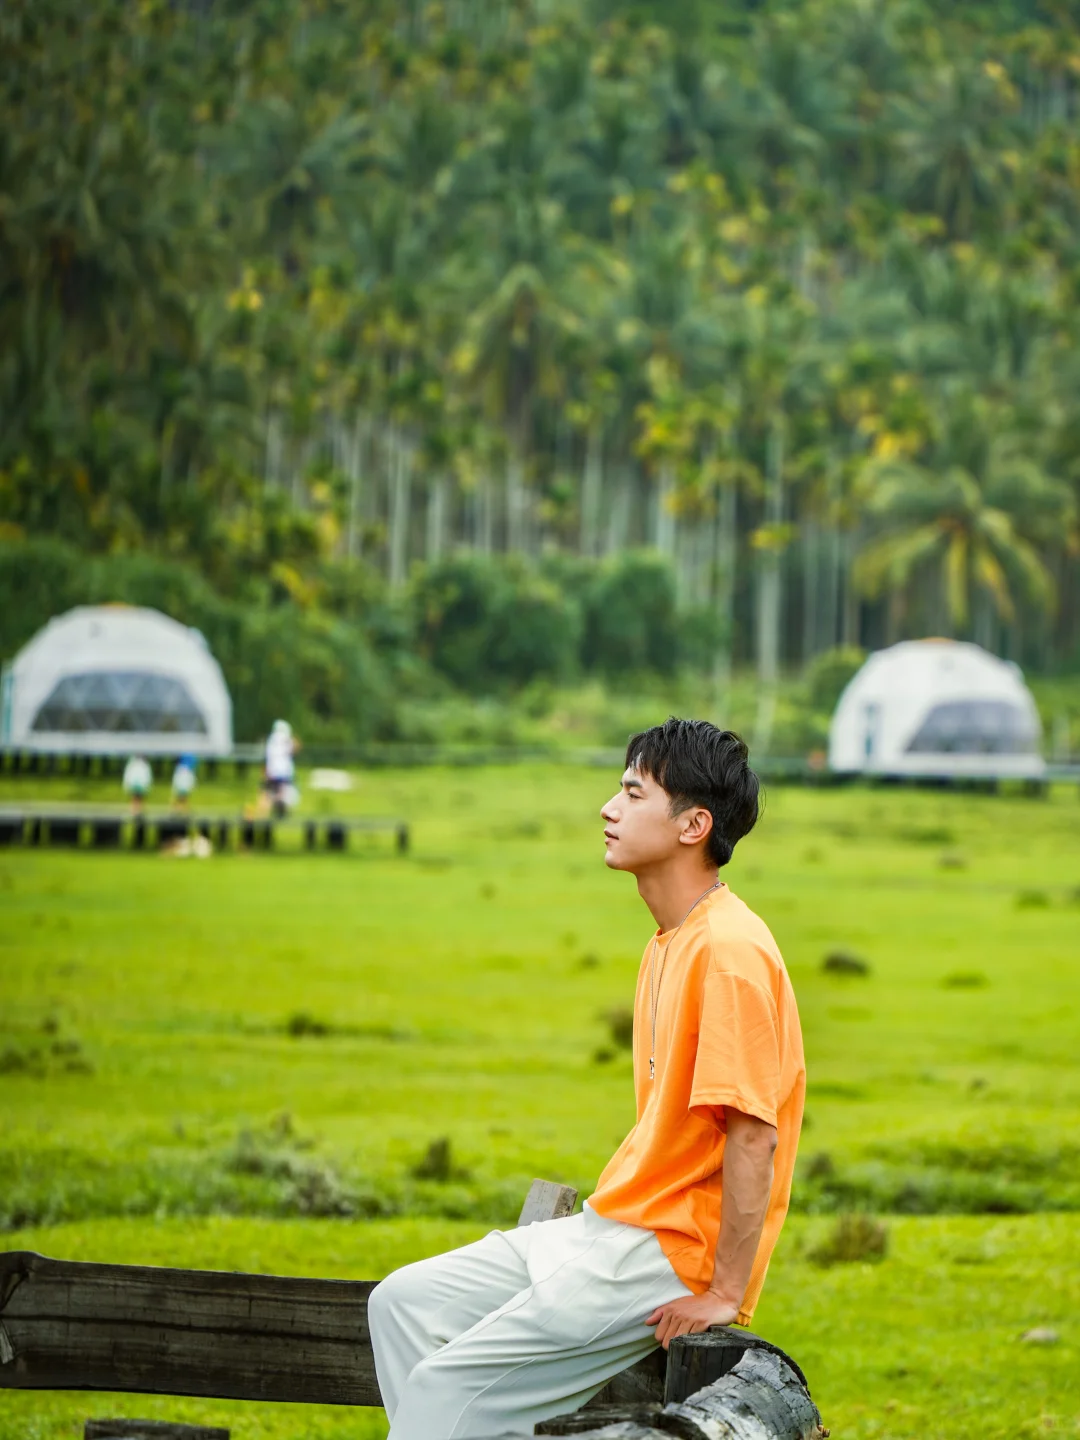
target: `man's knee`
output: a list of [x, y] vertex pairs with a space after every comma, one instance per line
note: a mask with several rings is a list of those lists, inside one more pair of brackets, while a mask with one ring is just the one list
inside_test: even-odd
[[392, 1273], [376, 1285], [369, 1295], [367, 1305], [369, 1330], [383, 1329], [408, 1302], [413, 1287], [404, 1269]]

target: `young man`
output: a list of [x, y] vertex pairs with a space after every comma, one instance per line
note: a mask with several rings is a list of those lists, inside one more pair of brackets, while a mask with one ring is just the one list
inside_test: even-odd
[[368, 1312], [379, 1381], [394, 1440], [432, 1440], [531, 1432], [535, 1422], [579, 1407], [615, 1374], [672, 1337], [718, 1325], [749, 1324], [786, 1211], [806, 1087], [795, 995], [769, 929], [720, 881], [717, 873], [758, 818], [758, 785], [741, 739], [706, 722], [671, 720], [631, 738], [619, 791], [601, 810], [609, 869], [630, 871], [659, 928], [647, 944], [638, 979], [633, 1029], [637, 1121], [579, 1215], [489, 1235], [471, 1246], [397, 1270], [371, 1293]]

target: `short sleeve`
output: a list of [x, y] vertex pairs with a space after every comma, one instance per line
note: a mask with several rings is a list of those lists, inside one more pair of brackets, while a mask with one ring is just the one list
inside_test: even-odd
[[739, 975], [717, 970], [706, 975], [703, 991], [697, 1049], [689, 1108], [729, 1106], [775, 1125], [780, 1099], [780, 1044], [778, 1011], [773, 997], [766, 989]]

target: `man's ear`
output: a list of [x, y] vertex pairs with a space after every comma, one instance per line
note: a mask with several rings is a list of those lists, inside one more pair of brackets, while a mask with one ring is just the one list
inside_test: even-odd
[[709, 809], [702, 807], [694, 807], [684, 812], [680, 819], [684, 822], [679, 838], [680, 844], [697, 845], [707, 840], [713, 828], [713, 819]]

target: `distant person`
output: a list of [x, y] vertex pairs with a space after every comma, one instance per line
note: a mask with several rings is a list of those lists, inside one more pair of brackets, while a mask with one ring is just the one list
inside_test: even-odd
[[175, 809], [186, 812], [189, 807], [191, 795], [196, 785], [196, 758], [190, 755], [180, 756], [174, 769], [172, 779], [172, 802]]
[[368, 1318], [379, 1385], [390, 1423], [389, 1440], [429, 1440], [435, 1436], [531, 1434], [536, 1423], [585, 1404], [609, 1379], [660, 1344], [716, 1326], [749, 1325], [788, 1206], [805, 1092], [803, 1046], [794, 993], [777, 945], [766, 925], [718, 878], [736, 843], [758, 819], [759, 785], [741, 739], [706, 722], [670, 720], [631, 738], [618, 793], [602, 807], [607, 867], [631, 873], [658, 927], [645, 949], [637, 984], [633, 1038], [637, 1123], [607, 1166], [581, 1214], [502, 1232], [394, 1272], [369, 1295]]
[[266, 743], [265, 758], [265, 790], [273, 815], [277, 818], [283, 818], [298, 798], [295, 783], [295, 754], [300, 746], [287, 720], [275, 720]]
[[127, 762], [122, 776], [122, 788], [129, 797], [133, 816], [140, 816], [143, 812], [146, 799], [152, 787], [152, 770], [145, 757], [132, 755]]

